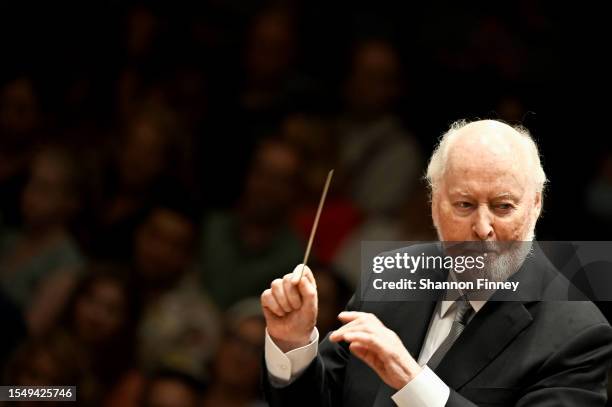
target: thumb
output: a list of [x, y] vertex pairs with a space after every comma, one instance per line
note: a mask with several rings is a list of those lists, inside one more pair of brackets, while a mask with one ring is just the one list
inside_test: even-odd
[[312, 283], [309, 279], [303, 277], [298, 284], [298, 289], [302, 298], [303, 302], [307, 307], [316, 306], [317, 296], [317, 292], [316, 285]]
[[292, 273], [292, 277], [291, 281], [295, 286], [299, 283], [301, 279], [306, 278], [315, 284], [313, 274], [311, 269], [307, 265], [303, 264], [298, 264], [294, 269]]

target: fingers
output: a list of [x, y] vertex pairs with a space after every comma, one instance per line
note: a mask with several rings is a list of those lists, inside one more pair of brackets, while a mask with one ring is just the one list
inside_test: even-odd
[[292, 275], [291, 273], [284, 276], [283, 281], [283, 286], [285, 294], [292, 309], [296, 310], [300, 308], [302, 304], [301, 296], [300, 295], [299, 290], [292, 281]]
[[340, 340], [350, 343], [356, 342], [359, 343], [359, 346], [365, 347], [370, 351], [377, 352], [381, 350], [381, 347], [376, 335], [372, 333], [361, 331], [354, 331], [350, 332], [347, 332], [340, 335]]
[[373, 369], [379, 374], [378, 370], [377, 357], [375, 353], [371, 352], [368, 346], [359, 342], [351, 342], [349, 346], [349, 350], [358, 358], [360, 359]]
[[349, 346], [349, 350], [359, 358], [367, 362], [369, 362], [369, 361], [373, 355], [372, 354], [369, 350], [368, 346], [359, 342], [352, 342]]
[[314, 277], [314, 275], [311, 269], [307, 266], [305, 266], [303, 274], [303, 277], [306, 277], [311, 284], [316, 287], [316, 281]]
[[310, 308], [316, 307], [317, 303], [317, 292], [316, 285], [311, 282], [308, 278], [302, 278], [299, 283], [297, 287], [301, 296], [303, 305]]
[[376, 325], [381, 324], [380, 320], [373, 314], [369, 313], [353, 311], [343, 311], [338, 315], [338, 319], [344, 324], [358, 319]]
[[371, 332], [377, 325], [378, 319], [372, 314], [360, 312], [348, 311], [339, 313], [338, 317], [345, 325], [333, 332], [330, 336], [330, 340], [335, 342], [342, 341], [345, 333], [358, 331]]
[[369, 352], [368, 346], [359, 342], [351, 342], [349, 346], [350, 351], [354, 353], [357, 357], [364, 358]]
[[262, 293], [261, 300], [262, 307], [270, 311], [271, 314], [281, 318], [293, 311], [301, 309], [305, 303], [309, 307], [316, 307], [317, 296], [316, 285], [312, 272], [308, 266], [305, 266], [302, 278], [295, 280], [296, 272], [300, 273], [302, 265], [300, 264], [294, 269], [293, 273], [289, 273], [280, 279], [275, 279], [271, 284], [270, 288], [266, 290]]
[[330, 340], [334, 342], [338, 342], [342, 341], [351, 342], [354, 334], [361, 334], [365, 335], [370, 336], [374, 335], [374, 332], [370, 331], [367, 327], [363, 326], [355, 326], [345, 329], [347, 330], [338, 330], [333, 332], [330, 336]]
[[285, 313], [276, 300], [272, 293], [272, 289], [266, 289], [261, 296], [261, 302], [262, 308], [266, 309], [272, 312], [275, 316], [280, 317], [284, 317]]
[[[293, 285], [297, 287], [299, 293], [303, 303], [305, 303], [309, 306], [313, 305], [316, 301], [316, 282], [314, 278], [313, 274], [311, 270], [307, 265], [305, 266], [302, 264], [298, 264], [290, 275], [292, 276], [290, 281]], [[302, 273], [302, 277], [303, 278], [299, 279], [300, 273]], [[303, 273], [301, 272], [303, 267]]]
[[[307, 265], [299, 264], [294, 268], [292, 274], [292, 282], [297, 285], [301, 280], [305, 278], [309, 280], [311, 284], [316, 286], [316, 282], [312, 271]], [[301, 274], [302, 278], [299, 278]]]
[[343, 335], [344, 333], [359, 330], [370, 332], [370, 328], [361, 320], [354, 320], [336, 330], [330, 334], [330, 340], [335, 341]]
[[369, 313], [350, 311], [339, 313], [339, 319], [346, 324], [334, 332], [330, 336], [330, 340], [334, 342], [338, 342], [342, 341], [351, 342], [355, 341], [372, 346], [375, 342], [375, 338], [384, 333], [381, 329], [386, 329], [380, 321], [375, 315]]
[[279, 305], [286, 314], [292, 311], [292, 308], [285, 292], [284, 286], [283, 279], [275, 279], [271, 285], [272, 294]]

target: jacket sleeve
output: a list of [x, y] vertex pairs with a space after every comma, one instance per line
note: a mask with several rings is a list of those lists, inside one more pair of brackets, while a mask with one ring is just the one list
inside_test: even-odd
[[[271, 407], [284, 406], [323, 406], [328, 407], [342, 405], [342, 392], [346, 365], [350, 355], [347, 343], [332, 343], [327, 336], [320, 344], [318, 355], [298, 378], [286, 387], [274, 387], [270, 381], [264, 362], [263, 377], [263, 385], [266, 398]], [[357, 302], [354, 295], [347, 305], [346, 310], [358, 310]]]

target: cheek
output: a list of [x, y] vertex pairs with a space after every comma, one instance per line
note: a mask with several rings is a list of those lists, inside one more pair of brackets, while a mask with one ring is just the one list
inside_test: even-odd
[[509, 240], [518, 241], [524, 240], [530, 227], [531, 221], [529, 214], [524, 211], [520, 210], [512, 217], [504, 218], [500, 218], [496, 221], [495, 230], [498, 240], [511, 241]]
[[440, 235], [445, 241], [466, 241], [471, 240], [471, 224], [470, 217], [462, 217], [458, 216], [453, 213], [452, 207], [449, 203], [443, 202], [439, 205], [438, 216], [437, 215], [438, 222], [437, 228]]

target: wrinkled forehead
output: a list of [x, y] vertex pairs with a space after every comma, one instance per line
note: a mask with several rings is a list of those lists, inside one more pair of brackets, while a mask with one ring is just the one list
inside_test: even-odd
[[449, 148], [446, 168], [442, 179], [447, 189], [454, 189], [458, 188], [469, 189], [478, 188], [479, 192], [489, 192], [493, 193], [510, 192], [521, 193], [533, 185], [530, 175], [530, 157], [524, 141], [519, 134], [511, 134], [515, 130], [478, 128], [467, 128], [458, 135]]

